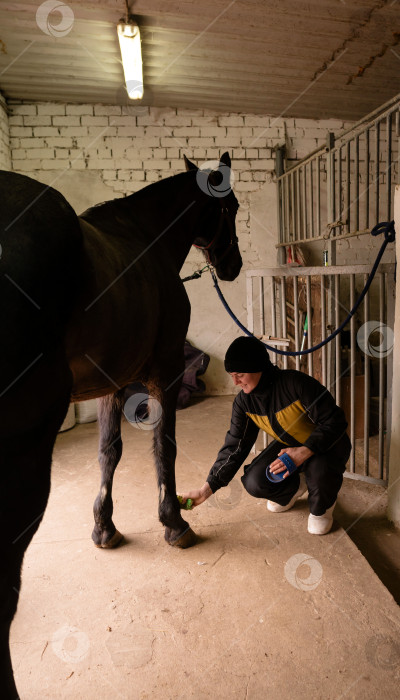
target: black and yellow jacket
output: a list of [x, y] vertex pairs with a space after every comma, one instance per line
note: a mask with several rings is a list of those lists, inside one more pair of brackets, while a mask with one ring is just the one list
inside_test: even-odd
[[343, 411], [336, 404], [330, 392], [315, 379], [301, 372], [294, 370], [281, 370], [272, 366], [268, 372], [264, 372], [257, 387], [248, 394], [241, 391], [234, 400], [230, 428], [226, 436], [225, 441], [209, 474], [207, 480], [213, 492], [229, 483], [247, 457], [257, 437], [260, 428], [272, 436], [284, 446], [295, 447], [305, 445], [316, 454], [329, 452], [345, 433], [347, 424]]

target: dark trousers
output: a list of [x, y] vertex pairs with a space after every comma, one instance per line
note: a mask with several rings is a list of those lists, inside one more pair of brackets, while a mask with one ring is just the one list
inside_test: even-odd
[[277, 483], [270, 482], [266, 476], [266, 467], [275, 460], [278, 454], [285, 446], [275, 440], [253, 460], [250, 464], [245, 466], [242, 482], [249, 494], [257, 498], [264, 498], [275, 502], [281, 505], [287, 505], [298, 489], [300, 481], [299, 472], [303, 470], [308, 488], [308, 499], [310, 511], [313, 515], [321, 515], [334, 504], [343, 481], [343, 474], [351, 449], [351, 443], [346, 433], [340, 439], [331, 450], [323, 454], [315, 454], [303, 463], [300, 468], [282, 481]]

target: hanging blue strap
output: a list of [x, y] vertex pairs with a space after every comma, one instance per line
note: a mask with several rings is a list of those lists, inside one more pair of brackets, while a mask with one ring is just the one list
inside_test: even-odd
[[[263, 343], [267, 349], [281, 355], [292, 356], [300, 356], [314, 352], [330, 342], [340, 333], [354, 315], [362, 302], [369, 289], [387, 245], [395, 240], [395, 232], [394, 221], [378, 223], [371, 231], [371, 235], [376, 236], [382, 233], [384, 234], [384, 240], [378, 254], [370, 274], [362, 292], [346, 318], [335, 331], [322, 341], [316, 345], [305, 350], [295, 351], [284, 351], [269, 345], [267, 343]], [[249, 336], [254, 336], [238, 319], [230, 308], [221, 291], [214, 271], [210, 268], [212, 279], [218, 295], [223, 305], [231, 317], [242, 331]]]

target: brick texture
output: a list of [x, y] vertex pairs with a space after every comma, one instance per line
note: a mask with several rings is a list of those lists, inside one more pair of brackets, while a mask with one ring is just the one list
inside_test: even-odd
[[235, 186], [242, 208], [238, 227], [249, 232], [249, 197], [261, 188], [274, 171], [274, 148], [285, 144], [289, 162], [305, 156], [311, 150], [325, 144], [328, 131], [341, 132], [344, 122], [332, 120], [319, 121], [302, 119], [298, 120], [246, 114], [218, 114], [208, 110], [168, 109], [128, 106], [82, 105], [43, 103], [32, 104], [14, 102], [9, 105], [10, 117], [0, 108], [0, 157], [7, 164], [8, 142], [8, 127], [10, 132], [12, 165], [13, 169], [37, 177], [37, 171], [51, 169], [98, 170], [103, 180], [110, 188], [110, 196], [129, 194], [157, 180], [184, 170], [183, 154], [199, 163], [215, 160], [226, 150], [231, 154]]

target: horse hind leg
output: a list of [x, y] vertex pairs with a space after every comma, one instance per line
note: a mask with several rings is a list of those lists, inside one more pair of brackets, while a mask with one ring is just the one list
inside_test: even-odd
[[185, 548], [192, 546], [196, 541], [195, 534], [186, 521], [182, 518], [179, 504], [176, 493], [175, 462], [177, 449], [175, 439], [176, 413], [176, 405], [179, 385], [177, 381], [172, 387], [164, 391], [151, 392], [158, 397], [161, 408], [159, 419], [154, 426], [154, 452], [159, 492], [159, 519], [165, 527], [165, 538], [169, 545]]
[[[0, 582], [0, 677], [1, 697], [8, 700], [19, 698], [14, 681], [9, 646], [9, 629], [17, 608], [21, 584], [21, 568], [25, 552], [43, 517], [50, 488], [50, 475], [51, 455], [42, 454], [43, 450], [39, 436], [39, 429], [18, 436], [18, 441], [29, 445], [29, 449], [24, 453], [13, 445], [7, 450], [6, 441], [2, 441], [2, 460], [24, 485], [16, 484], [14, 476], [4, 475], [2, 483], [2, 489], [6, 495], [6, 502], [1, 509], [0, 524], [2, 535], [2, 542], [0, 546], [1, 567]], [[29, 469], [35, 461], [42, 468], [32, 481], [29, 473]]]
[[103, 548], [114, 548], [122, 541], [123, 536], [116, 528], [112, 519], [113, 511], [112, 488], [114, 473], [122, 454], [121, 421], [123, 402], [123, 390], [98, 399], [98, 415], [100, 431], [99, 458], [101, 473], [100, 490], [95, 500], [93, 509], [95, 525], [92, 534], [92, 538], [96, 546]]
[[[72, 379], [66, 367], [63, 375], [59, 373], [57, 387], [58, 397], [50, 400], [46, 408], [41, 409], [40, 404], [44, 405], [43, 392], [44, 383], [42, 379], [42, 391], [36, 407], [37, 413], [42, 412], [41, 419], [32, 427], [23, 429], [11, 436], [1, 436], [0, 466], [2, 483], [0, 497], [0, 528], [2, 535], [0, 545], [0, 676], [1, 698], [5, 700], [15, 700], [19, 697], [14, 681], [9, 646], [9, 632], [11, 623], [16, 611], [21, 584], [21, 567], [25, 552], [42, 519], [47, 503], [50, 487], [50, 477], [52, 453], [57, 434], [68, 408]], [[28, 395], [33, 400], [35, 394], [29, 391]]]

